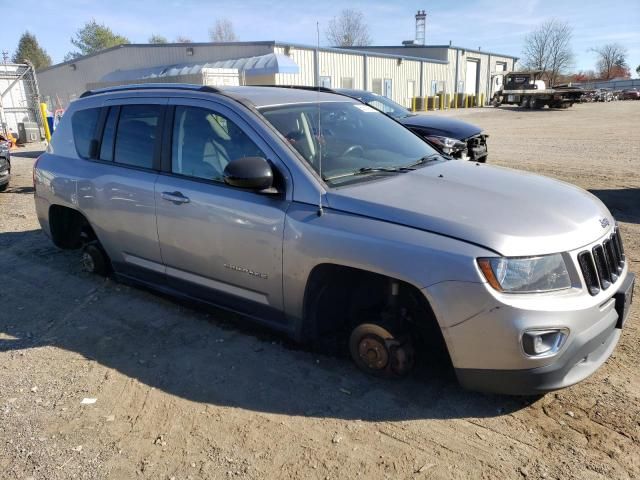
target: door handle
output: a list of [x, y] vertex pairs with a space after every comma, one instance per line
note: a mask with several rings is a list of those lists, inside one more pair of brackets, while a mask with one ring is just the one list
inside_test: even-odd
[[189, 203], [190, 199], [182, 194], [181, 192], [177, 191], [173, 192], [162, 192], [161, 197], [165, 200], [170, 201], [175, 204]]

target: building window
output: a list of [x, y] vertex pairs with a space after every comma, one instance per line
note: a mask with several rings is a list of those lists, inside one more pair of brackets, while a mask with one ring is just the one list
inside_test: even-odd
[[438, 81], [436, 80], [432, 80], [431, 82], [431, 86], [430, 95], [433, 96], [437, 95], [438, 91]]
[[385, 78], [384, 81], [384, 88], [383, 95], [387, 97], [388, 98], [392, 98], [392, 79], [389, 79]]
[[353, 86], [354, 80], [353, 82], [353, 77], [342, 77], [341, 80], [341, 88], [347, 89], [351, 89], [355, 88]]
[[383, 95], [382, 86], [382, 79], [380, 78], [376, 78], [372, 79], [372, 89], [373, 93], [375, 93], [379, 95]]
[[327, 88], [331, 88], [331, 77], [329, 76], [320, 76], [320, 80], [319, 85], [321, 87]]

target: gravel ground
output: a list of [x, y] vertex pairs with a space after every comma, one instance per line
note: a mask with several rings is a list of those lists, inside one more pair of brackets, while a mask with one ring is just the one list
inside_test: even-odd
[[[160, 479], [235, 478], [382, 478], [433, 479], [498, 478], [617, 479], [640, 478], [640, 385], [639, 302], [635, 304], [616, 351], [603, 368], [579, 385], [536, 399], [483, 395], [461, 390], [450, 377], [423, 371], [397, 383], [367, 377], [358, 372], [348, 361], [301, 350], [281, 338], [256, 329], [225, 313], [192, 309], [167, 298], [83, 273], [77, 252], [58, 251], [40, 230], [33, 209], [31, 169], [37, 151], [16, 151], [12, 186], [0, 198], [0, 479], [139, 478]], [[619, 219], [632, 269], [640, 275], [640, 101], [583, 105], [562, 111], [524, 111], [516, 108], [461, 110], [443, 113], [483, 126], [490, 135], [490, 163], [538, 172], [576, 184], [597, 194]]]

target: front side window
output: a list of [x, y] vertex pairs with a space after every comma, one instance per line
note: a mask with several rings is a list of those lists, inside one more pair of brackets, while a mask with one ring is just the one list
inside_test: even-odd
[[225, 167], [231, 161], [242, 157], [259, 156], [266, 158], [264, 154], [246, 134], [234, 123], [223, 116], [203, 108], [184, 106], [178, 106], [175, 110], [173, 130], [172, 157], [172, 172], [179, 174], [202, 179], [222, 181]]
[[80, 110], [74, 113], [72, 119], [72, 128], [74, 141], [78, 155], [82, 158], [89, 158], [96, 153], [90, 151], [92, 142], [95, 138], [97, 124], [101, 108], [88, 108], [90, 109]]
[[154, 151], [162, 112], [164, 107], [160, 105], [125, 105], [120, 108], [120, 115], [117, 127], [114, 152], [114, 161], [122, 164], [144, 168], [153, 168]]
[[436, 151], [412, 132], [368, 105], [348, 102], [324, 102], [320, 103], [284, 105], [262, 109], [262, 114], [321, 176], [330, 185], [336, 185], [349, 181], [365, 180], [370, 173], [389, 173], [403, 171], [425, 161], [428, 157], [437, 160], [438, 155]]

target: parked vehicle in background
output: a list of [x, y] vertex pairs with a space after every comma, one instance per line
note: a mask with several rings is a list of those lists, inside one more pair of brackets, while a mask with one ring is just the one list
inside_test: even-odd
[[0, 134], [0, 192], [6, 190], [9, 184], [11, 175], [11, 152], [10, 154], [11, 143], [7, 140]]
[[488, 136], [481, 128], [466, 122], [433, 114], [415, 114], [408, 109], [386, 97], [368, 91], [349, 89], [333, 89], [333, 91], [352, 97], [377, 109], [398, 121], [425, 139], [435, 148], [439, 151], [454, 158], [485, 163], [488, 156], [487, 140]]
[[580, 100], [585, 91], [580, 88], [569, 86], [561, 86], [548, 89], [544, 81], [540, 79], [542, 71], [533, 71], [529, 72], [516, 72], [493, 74], [503, 76], [500, 88], [495, 93], [491, 101], [494, 106], [499, 106], [505, 104], [518, 105], [523, 108], [540, 109], [546, 106], [550, 108], [568, 108]]
[[640, 90], [633, 88], [634, 89], [629, 89], [621, 91], [621, 99], [626, 100], [640, 100]]
[[566, 387], [586, 378], [602, 365], [614, 350], [629, 310], [634, 283], [615, 220], [598, 198], [572, 185], [523, 172], [445, 158], [421, 138], [379, 111], [350, 97], [324, 92], [268, 87], [230, 87], [223, 90], [186, 84], [151, 84], [90, 91], [71, 104], [54, 134], [49, 149], [34, 164], [35, 202], [40, 225], [59, 248], [82, 248], [86, 270], [104, 274], [112, 268], [117, 276], [180, 297], [217, 305], [241, 313], [301, 341], [336, 340], [363, 371], [379, 376], [406, 375], [418, 354], [424, 358], [441, 349], [451, 361], [461, 384], [472, 389], [514, 394], [535, 394]]
[[607, 88], [601, 88], [596, 90], [595, 101], [598, 102], [608, 102], [613, 101], [614, 98], [612, 90]]

